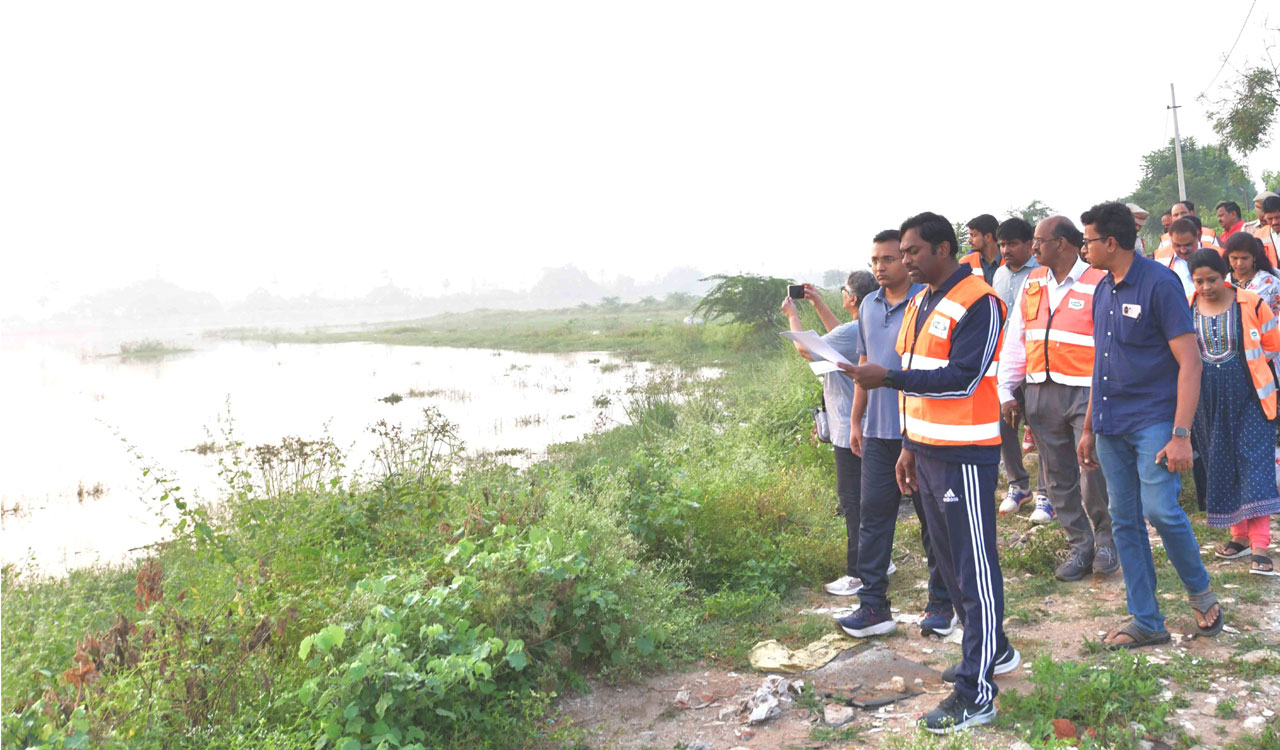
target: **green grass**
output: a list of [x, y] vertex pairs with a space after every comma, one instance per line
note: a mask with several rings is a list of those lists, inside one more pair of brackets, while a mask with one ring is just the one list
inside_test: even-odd
[[146, 339], [120, 343], [118, 353], [103, 355], [105, 357], [117, 357], [123, 360], [152, 360], [194, 351], [189, 348], [176, 346], [157, 339]]

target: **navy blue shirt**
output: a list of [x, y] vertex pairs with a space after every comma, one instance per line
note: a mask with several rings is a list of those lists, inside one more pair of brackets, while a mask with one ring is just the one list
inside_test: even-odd
[[1132, 265], [1119, 284], [1109, 272], [1098, 284], [1093, 299], [1095, 362], [1092, 383], [1092, 425], [1095, 433], [1116, 435], [1131, 433], [1161, 423], [1171, 423], [1175, 416], [1179, 367], [1167, 342], [1178, 336], [1193, 332], [1193, 317], [1181, 282], [1175, 273], [1156, 262], [1135, 253]]
[[[966, 398], [972, 396], [994, 360], [1004, 320], [1004, 311], [994, 292], [974, 303], [956, 324], [950, 338], [951, 344], [947, 367], [928, 370], [892, 370], [894, 386], [908, 395], [935, 398]], [[1000, 462], [1000, 445], [938, 446], [915, 443], [904, 436], [904, 448], [931, 457], [955, 463], [995, 464]], [[919, 334], [928, 315], [955, 285], [972, 273], [972, 269], [965, 264], [935, 291], [926, 290], [915, 324], [915, 335]], [[993, 421], [1000, 419], [998, 409], [993, 415]], [[909, 333], [907, 343], [915, 340]]]

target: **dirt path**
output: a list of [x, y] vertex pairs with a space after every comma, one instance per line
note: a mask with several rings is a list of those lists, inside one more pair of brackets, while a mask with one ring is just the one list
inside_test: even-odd
[[[854, 709], [854, 720], [837, 730], [824, 723], [820, 704], [812, 699], [786, 703], [780, 715], [755, 727], [746, 727], [732, 707], [759, 687], [766, 675], [747, 668], [732, 670], [710, 664], [701, 669], [661, 675], [624, 686], [596, 684], [589, 693], [564, 698], [559, 704], [565, 716], [586, 732], [586, 745], [603, 748], [714, 748], [850, 747], [865, 748], [928, 746], [926, 737], [916, 734], [915, 721], [950, 691], [938, 679], [923, 683], [924, 694], [873, 711]], [[1220, 584], [1218, 590], [1229, 612], [1229, 630], [1216, 639], [1190, 638], [1195, 626], [1185, 602], [1168, 593], [1161, 594], [1174, 644], [1142, 650], [1153, 662], [1188, 664], [1187, 686], [1171, 681], [1161, 699], [1185, 696], [1191, 703], [1175, 712], [1174, 722], [1203, 747], [1223, 747], [1249, 730], [1255, 734], [1280, 706], [1280, 678], [1274, 674], [1247, 681], [1222, 670], [1229, 657], [1266, 644], [1274, 648], [1280, 641], [1280, 580], [1266, 578], [1253, 585], [1245, 577], [1243, 584]], [[1117, 574], [1054, 587], [1053, 592], [1034, 602], [1037, 616], [1031, 624], [1011, 616], [1006, 632], [1023, 655], [1022, 666], [997, 680], [1002, 691], [1031, 692], [1029, 665], [1037, 657], [1048, 654], [1055, 660], [1083, 661], [1091, 658], [1084, 644], [1122, 622], [1125, 602], [1122, 578]], [[922, 637], [916, 625], [899, 624], [893, 635], [875, 638], [897, 654], [940, 671], [959, 658], [959, 646], [933, 636]], [[1020, 748], [1016, 731], [982, 728], [966, 739], [964, 747]], [[849, 602], [815, 594], [808, 597], [811, 607], [839, 606]], [[1212, 574], [1239, 571], [1239, 565], [1205, 559]], [[1028, 575], [1009, 576], [1009, 589], [1034, 583]], [[1219, 709], [1217, 703], [1234, 700], [1234, 712]], [[688, 707], [676, 700], [688, 690]], [[796, 649], [803, 643], [786, 643]]]

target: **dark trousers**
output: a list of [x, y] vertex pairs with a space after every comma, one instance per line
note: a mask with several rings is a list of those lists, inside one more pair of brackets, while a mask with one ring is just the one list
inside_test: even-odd
[[[1019, 489], [1025, 492], [1031, 492], [1030, 478], [1024, 463], [1021, 431], [1002, 419], [1000, 425], [1002, 443], [1001, 448], [1002, 463], [1009, 486]], [[1046, 472], [1041, 461], [1038, 471], [1037, 491], [1044, 492], [1048, 484]], [[1014, 392], [1015, 399], [1023, 414], [1027, 414], [1024, 388], [1018, 387]], [[1032, 430], [1033, 436], [1038, 438]]]
[[838, 513], [844, 517], [847, 542], [845, 575], [858, 577], [860, 508], [862, 460], [847, 447], [834, 446], [834, 455], [837, 483]]
[[[902, 440], [867, 438], [863, 440], [861, 503], [861, 527], [859, 531], [859, 573], [864, 587], [858, 594], [862, 604], [878, 611], [888, 611], [891, 606], [887, 596], [888, 580], [887, 570], [890, 561], [901, 495], [896, 479], [895, 467], [901, 451]], [[930, 529], [919, 493], [914, 493], [912, 500], [921, 527], [921, 542], [926, 554], [929, 576], [928, 582], [930, 603], [951, 604], [951, 598], [928, 540]]]
[[1009, 646], [1003, 628], [1003, 581], [996, 550], [994, 498], [998, 472], [998, 466], [952, 463], [916, 453], [917, 476], [931, 533], [929, 537], [943, 577], [955, 603], [957, 615], [963, 625], [962, 658], [956, 673], [956, 690], [968, 699], [986, 704], [999, 692], [994, 682], [994, 658]]

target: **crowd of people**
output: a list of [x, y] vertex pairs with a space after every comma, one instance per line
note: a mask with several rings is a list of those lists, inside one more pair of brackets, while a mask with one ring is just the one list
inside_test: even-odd
[[[851, 362], [824, 376], [824, 396], [832, 427], [839, 507], [847, 529], [845, 573], [825, 586], [832, 596], [858, 596], [860, 606], [835, 622], [843, 632], [861, 639], [894, 631], [887, 581], [895, 569], [891, 554], [899, 503], [909, 497], [918, 518], [928, 567], [928, 602], [920, 621], [921, 633], [945, 635], [962, 626], [962, 659], [942, 674], [954, 691], [920, 721], [930, 732], [945, 733], [994, 720], [995, 676], [1015, 670], [1022, 657], [1004, 634], [1003, 582], [996, 542], [996, 515], [1014, 515], [1031, 502], [1031, 523], [1060, 523], [1069, 547], [1053, 575], [1064, 582], [1121, 571], [1130, 618], [1101, 639], [1108, 649], [1135, 649], [1171, 641], [1156, 594], [1156, 571], [1147, 524], [1155, 530], [1184, 588], [1199, 634], [1212, 637], [1224, 628], [1224, 611], [1212, 588], [1189, 517], [1179, 502], [1182, 472], [1191, 471], [1208, 526], [1229, 531], [1214, 549], [1220, 559], [1248, 559], [1251, 574], [1277, 575], [1269, 555], [1271, 514], [1280, 512], [1277, 478], [1277, 364], [1280, 360], [1280, 283], [1276, 269], [1280, 230], [1280, 195], [1262, 192], [1254, 200], [1257, 222], [1244, 223], [1239, 205], [1227, 200], [1215, 207], [1222, 234], [1202, 225], [1191, 202], [1181, 200], [1160, 218], [1165, 232], [1150, 255], [1138, 236], [1150, 214], [1134, 204], [1102, 203], [1083, 213], [1079, 227], [1065, 215], [1031, 223], [984, 214], [967, 222], [970, 251], [961, 258], [955, 227], [941, 215], [923, 212], [872, 238], [871, 270], [851, 273], [840, 294], [852, 321], [841, 324], [814, 287], [805, 284], [803, 301], [811, 303], [828, 331], [823, 340]], [[781, 303], [793, 331], [802, 330], [795, 299]], [[1023, 457], [1031, 449], [1039, 455], [1034, 488]], [[1008, 486], [997, 506], [997, 479], [1002, 465]]]

